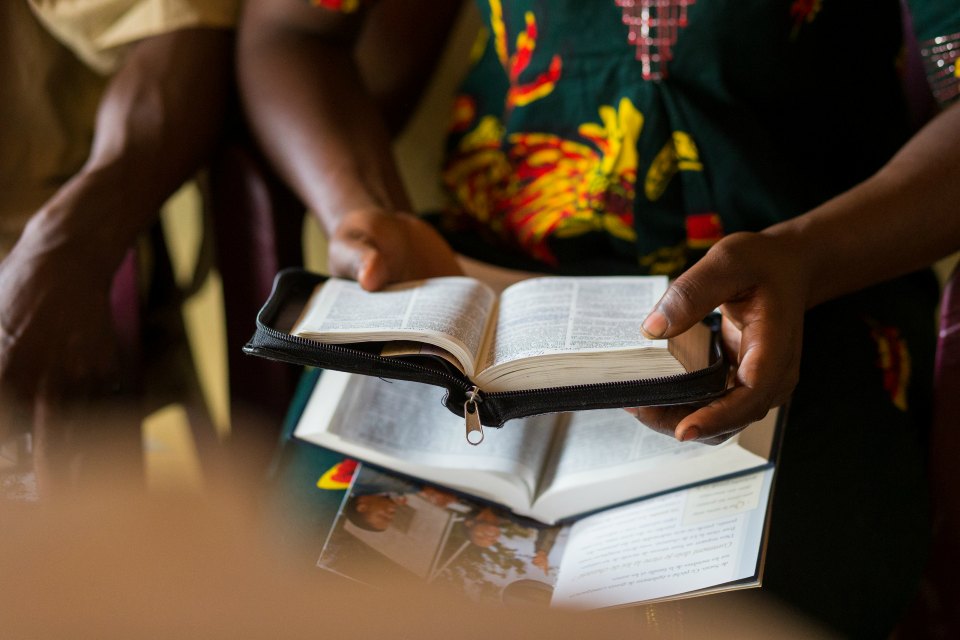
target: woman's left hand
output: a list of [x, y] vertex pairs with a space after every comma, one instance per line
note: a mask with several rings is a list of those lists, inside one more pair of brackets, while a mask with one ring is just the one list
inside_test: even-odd
[[722, 331], [724, 347], [731, 365], [729, 389], [726, 394], [700, 407], [640, 407], [628, 410], [645, 424], [658, 431], [671, 434], [680, 440], [693, 440], [713, 444], [721, 442], [763, 417], [770, 409], [786, 402], [798, 381], [804, 317], [808, 287], [801, 251], [786, 238], [762, 232], [732, 234], [719, 242], [698, 262], [674, 281], [642, 325], [642, 332], [650, 339], [672, 338], [688, 329], [719, 306], [723, 314]]

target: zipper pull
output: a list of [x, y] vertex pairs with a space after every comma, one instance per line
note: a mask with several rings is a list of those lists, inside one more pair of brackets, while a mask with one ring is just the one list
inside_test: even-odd
[[478, 404], [481, 400], [479, 396], [479, 390], [477, 386], [474, 386], [466, 392], [466, 400], [464, 404], [464, 411], [466, 430], [466, 438], [468, 443], [472, 445], [478, 445], [482, 442], [484, 437], [483, 430], [479, 415]]

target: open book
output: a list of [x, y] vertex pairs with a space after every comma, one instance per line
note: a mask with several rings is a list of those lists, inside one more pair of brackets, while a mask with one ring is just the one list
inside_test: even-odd
[[661, 601], [760, 586], [762, 580], [774, 467], [672, 491], [591, 514], [564, 525], [543, 525], [488, 504], [349, 459], [342, 459], [322, 475], [349, 479], [317, 562], [318, 566], [354, 581], [380, 587], [421, 589], [424, 582], [445, 592], [458, 592], [483, 604], [538, 605], [569, 609], [593, 609]]
[[296, 437], [400, 473], [434, 483], [505, 506], [512, 511], [547, 524], [668, 491], [771, 466], [776, 442], [777, 410], [722, 445], [711, 446], [693, 442], [683, 443], [647, 428], [622, 409], [610, 409], [535, 416], [511, 421], [502, 428], [489, 431], [482, 447], [471, 447], [462, 440], [462, 422], [442, 406], [443, 390], [426, 385], [325, 371], [306, 405], [295, 431]]
[[664, 377], [707, 368], [710, 352], [710, 329], [702, 323], [677, 338], [663, 341], [646, 340], [640, 333], [640, 323], [667, 288], [666, 276], [621, 276], [617, 277], [541, 277], [524, 280], [505, 289], [499, 297], [481, 281], [466, 277], [435, 278], [396, 285], [376, 294], [364, 291], [355, 282], [332, 278], [318, 286], [290, 334], [330, 344], [385, 342], [382, 356], [435, 355], [446, 360], [483, 392], [515, 391]]
[[714, 313], [687, 333], [671, 341], [647, 341], [639, 333], [639, 323], [667, 286], [662, 277], [539, 277], [517, 282], [497, 295], [479, 280], [461, 277], [432, 279], [400, 285], [383, 292], [367, 293], [355, 284], [296, 268], [279, 271], [270, 295], [258, 314], [255, 333], [243, 348], [247, 354], [285, 362], [396, 380], [405, 380], [446, 388], [446, 409], [464, 418], [467, 440], [475, 445], [484, 439], [482, 425], [499, 426], [512, 419], [552, 412], [705, 402], [726, 392], [728, 368], [722, 347], [719, 316]]

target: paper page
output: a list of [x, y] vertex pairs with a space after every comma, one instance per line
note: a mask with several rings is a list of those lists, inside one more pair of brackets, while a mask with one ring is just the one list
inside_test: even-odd
[[[719, 445], [712, 446], [694, 442], [682, 442], [648, 428], [627, 412], [619, 409], [574, 412], [558, 434], [553, 455], [544, 474], [535, 505], [535, 511], [548, 521], [589, 511], [718, 477], [761, 467], [767, 463], [768, 458], [740, 447], [737, 436]], [[775, 428], [775, 419], [753, 426], [749, 429], [763, 428], [772, 432]]]
[[659, 599], [711, 588], [735, 581], [756, 577], [773, 471], [768, 469], [757, 473], [669, 494], [604, 512], [577, 522], [571, 529], [552, 602], [554, 606], [580, 609], [616, 606]]
[[[465, 368], [471, 370], [483, 339], [486, 322], [495, 301], [495, 294], [485, 285], [473, 279], [460, 277], [430, 279], [391, 286], [380, 292], [366, 292], [354, 281], [332, 278], [326, 281], [311, 298], [291, 333], [327, 342], [357, 342], [364, 333], [379, 339], [401, 339], [406, 336], [440, 335], [448, 337], [452, 343], [466, 354]], [[452, 352], [459, 357], [464, 357], [455, 347]]]
[[[466, 442], [464, 419], [452, 413], [442, 404], [446, 389], [414, 382], [394, 381], [325, 370], [305, 409], [296, 432], [297, 436], [404, 472], [492, 498], [489, 492], [495, 481], [483, 482], [473, 487], [463, 487], [466, 472], [491, 472], [513, 477], [521, 484], [525, 504], [517, 505], [521, 509], [528, 505], [548, 451], [555, 427], [555, 416], [541, 416], [509, 422], [500, 429], [484, 428], [484, 442], [476, 447]], [[342, 395], [337, 402], [337, 389], [342, 389]]]
[[462, 373], [465, 373], [463, 364], [445, 349], [434, 345], [421, 342], [403, 340], [405, 341], [392, 341], [384, 343], [383, 347], [380, 352], [380, 356], [387, 357], [407, 356], [416, 355], [427, 355], [443, 359], [456, 368]]
[[577, 351], [666, 346], [665, 341], [654, 342], [644, 339], [639, 330], [641, 322], [667, 288], [667, 277], [546, 277], [524, 281], [510, 287], [502, 293], [498, 321], [482, 369], [520, 358]]
[[633, 416], [622, 409], [573, 412], [562, 430], [556, 455], [544, 481], [555, 482], [575, 474], [593, 473], [598, 470], [645, 462], [658, 465], [672, 464], [663, 457], [673, 459], [694, 457], [715, 451], [716, 447], [693, 442], [685, 443], [646, 427]]
[[464, 594], [478, 602], [502, 605], [548, 605], [566, 540], [566, 529], [541, 526], [490, 506], [446, 493], [441, 489], [424, 484], [412, 482], [360, 465], [320, 555], [317, 566], [374, 586], [396, 586], [424, 581], [451, 592]]

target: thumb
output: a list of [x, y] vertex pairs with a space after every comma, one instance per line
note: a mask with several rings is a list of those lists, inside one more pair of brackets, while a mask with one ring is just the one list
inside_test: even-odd
[[708, 252], [704, 257], [670, 284], [667, 290], [641, 325], [641, 332], [649, 339], [662, 339], [675, 337], [690, 328], [709, 314], [721, 304], [732, 298], [737, 292], [731, 267], [729, 263], [725, 266]]
[[364, 290], [371, 291], [376, 291], [381, 289], [390, 283], [388, 266], [382, 253], [375, 247], [368, 245], [359, 257], [359, 265], [357, 269], [356, 276], [357, 281]]
[[328, 258], [331, 275], [355, 279], [363, 289], [370, 291], [378, 290], [387, 284], [387, 269], [382, 255], [377, 246], [366, 237], [339, 237], [329, 244], [329, 253]]

